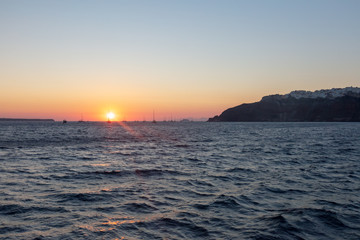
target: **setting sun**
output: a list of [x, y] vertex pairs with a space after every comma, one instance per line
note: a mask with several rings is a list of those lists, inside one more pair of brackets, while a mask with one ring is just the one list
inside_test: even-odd
[[115, 118], [115, 114], [112, 112], [108, 112], [107, 115], [106, 114], [108, 120], [113, 120]]

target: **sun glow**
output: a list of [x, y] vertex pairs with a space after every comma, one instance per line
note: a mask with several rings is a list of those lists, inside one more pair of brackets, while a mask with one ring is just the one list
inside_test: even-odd
[[108, 120], [113, 120], [115, 118], [115, 114], [112, 112], [108, 112], [106, 115]]

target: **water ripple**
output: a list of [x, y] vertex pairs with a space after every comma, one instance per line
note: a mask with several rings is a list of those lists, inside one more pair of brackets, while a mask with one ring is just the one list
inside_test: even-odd
[[70, 123], [66, 125], [59, 123], [0, 123], [0, 220], [0, 239], [317, 239], [360, 239], [360, 132], [359, 123], [147, 123], [84, 123]]

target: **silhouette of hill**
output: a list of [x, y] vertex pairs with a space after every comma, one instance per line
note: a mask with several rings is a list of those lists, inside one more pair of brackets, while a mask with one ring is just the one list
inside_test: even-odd
[[208, 122], [250, 122], [257, 121], [262, 122], [266, 121], [279, 122], [316, 122], [329, 121], [333, 122], [337, 121], [341, 122], [360, 121], [360, 88], [349, 87], [347, 88], [340, 88], [325, 90], [319, 90], [314, 92], [304, 91], [294, 91], [288, 94], [282, 95], [272, 95], [263, 97], [261, 101], [253, 103], [240, 105], [226, 110], [219, 116], [209, 118]]

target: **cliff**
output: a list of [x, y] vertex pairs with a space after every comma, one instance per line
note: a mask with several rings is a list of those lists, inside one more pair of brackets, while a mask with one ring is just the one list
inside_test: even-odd
[[282, 95], [272, 95], [263, 97], [261, 101], [249, 104], [244, 104], [225, 110], [220, 116], [216, 116], [207, 120], [210, 122], [250, 122], [257, 121], [262, 122], [266, 121], [279, 122], [293, 122], [338, 121], [342, 122], [355, 121], [360, 121], [360, 88], [349, 87], [349, 88], [322, 90], [313, 92], [305, 91], [294, 91], [288, 94]]

